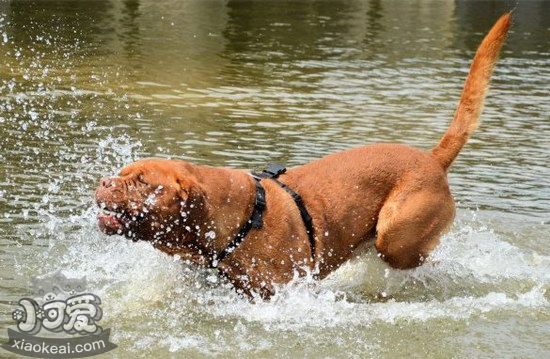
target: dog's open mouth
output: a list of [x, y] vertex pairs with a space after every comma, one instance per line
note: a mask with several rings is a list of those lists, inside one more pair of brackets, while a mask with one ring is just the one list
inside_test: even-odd
[[122, 210], [109, 209], [109, 208], [100, 205], [100, 211], [97, 216], [98, 220], [98, 224], [101, 231], [108, 235], [119, 234], [123, 234], [125, 230], [127, 230], [131, 220], [130, 216], [128, 215]]

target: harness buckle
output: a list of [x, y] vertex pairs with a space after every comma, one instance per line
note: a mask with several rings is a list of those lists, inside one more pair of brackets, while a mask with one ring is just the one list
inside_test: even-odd
[[269, 179], [275, 179], [286, 172], [286, 167], [282, 165], [275, 163], [271, 163], [267, 165], [267, 167], [260, 173], [254, 172], [252, 173], [255, 178], [262, 179], [262, 178]]

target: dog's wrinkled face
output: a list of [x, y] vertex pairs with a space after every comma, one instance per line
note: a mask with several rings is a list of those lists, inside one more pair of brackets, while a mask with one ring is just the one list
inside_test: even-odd
[[100, 209], [98, 220], [99, 227], [106, 234], [122, 234], [135, 241], [140, 240], [157, 241], [182, 240], [181, 227], [189, 212], [187, 208], [191, 184], [190, 178], [184, 178], [185, 170], [178, 161], [150, 159], [138, 161], [127, 166], [121, 170], [118, 176], [101, 179], [99, 186], [96, 191], [96, 201]]

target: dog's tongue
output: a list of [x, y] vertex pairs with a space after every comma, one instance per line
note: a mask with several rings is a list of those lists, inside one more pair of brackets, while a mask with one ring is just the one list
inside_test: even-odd
[[121, 221], [113, 215], [102, 214], [98, 214], [98, 224], [101, 231], [107, 234], [114, 234], [123, 229], [123, 225]]

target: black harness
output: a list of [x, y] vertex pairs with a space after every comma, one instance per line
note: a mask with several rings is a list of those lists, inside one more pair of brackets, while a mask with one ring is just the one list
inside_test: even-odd
[[291, 196], [298, 208], [308, 236], [311, 253], [311, 259], [315, 261], [315, 243], [314, 228], [312, 218], [309, 214], [300, 195], [294, 191], [288, 186], [277, 179], [280, 175], [286, 172], [286, 168], [278, 164], [270, 164], [260, 173], [252, 172], [252, 177], [254, 178], [256, 190], [254, 207], [251, 216], [242, 226], [238, 232], [226, 248], [220, 253], [213, 258], [211, 265], [215, 267], [230, 254], [237, 249], [252, 228], [258, 229], [263, 226], [263, 215], [266, 205], [265, 190], [260, 183], [262, 179], [272, 179]]

